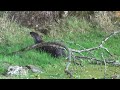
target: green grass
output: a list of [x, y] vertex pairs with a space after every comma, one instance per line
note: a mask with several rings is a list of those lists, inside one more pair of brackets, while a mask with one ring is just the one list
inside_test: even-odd
[[[45, 79], [69, 79], [69, 77], [64, 73], [65, 65], [66, 67], [66, 62], [65, 58], [59, 58], [59, 59], [51, 57], [49, 54], [42, 52], [41, 52], [34, 50], [29, 50], [31, 51], [24, 52], [19, 54], [6, 56], [7, 55], [0, 54], [0, 78], [3, 79], [12, 78], [10, 79], [21, 78], [26, 78]], [[58, 40], [60, 41], [62, 40], [65, 44], [67, 46], [71, 48], [80, 50], [81, 49], [94, 47], [99, 45], [101, 42], [108, 34], [107, 34], [98, 27], [92, 27], [91, 23], [81, 19], [78, 19], [74, 17], [68, 17], [70, 18], [66, 18], [60, 26], [58, 25], [51, 27], [54, 30], [58, 30], [58, 34], [51, 35], [53, 34], [53, 33], [49, 36], [45, 36], [43, 37], [45, 41], [54, 41]], [[6, 27], [2, 28], [4, 27], [0, 26], [1, 31], [1, 35], [3, 35], [3, 39], [0, 43], [0, 52], [10, 53], [11, 52], [16, 51], [20, 49], [33, 44], [34, 43], [32, 38], [30, 37], [29, 32], [34, 30], [23, 27], [22, 27], [14, 22], [4, 21], [7, 23]], [[77, 79], [92, 78], [102, 78], [104, 75], [104, 65], [97, 65], [91, 64], [85, 61], [86, 62], [82, 62], [82, 63], [84, 67], [79, 66], [75, 65], [72, 63], [69, 69], [72, 71], [73, 75], [73, 79]], [[33, 65], [41, 67], [43, 69], [44, 73], [41, 74], [31, 73], [30, 72], [28, 76], [17, 76], [7, 77], [2, 75], [5, 71], [4, 67], [3, 67], [5, 62], [9, 63], [12, 65], [18, 65], [22, 66], [29, 65]], [[120, 38], [119, 34], [109, 39], [105, 44], [105, 46], [109, 49], [111, 53], [115, 55], [115, 59], [119, 60], [120, 62], [120, 43], [119, 45]], [[119, 67], [109, 66], [107, 66], [107, 75], [108, 77], [113, 75], [116, 74], [120, 74], [120, 70]], [[94, 52], [94, 56], [98, 57], [96, 58], [101, 58], [101, 52], [104, 52], [104, 57], [109, 57], [109, 55], [103, 50], [99, 50]], [[83, 53], [84, 55], [88, 55], [87, 53]]]

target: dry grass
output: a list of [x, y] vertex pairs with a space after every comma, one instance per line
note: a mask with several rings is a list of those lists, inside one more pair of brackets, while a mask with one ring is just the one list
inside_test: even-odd
[[109, 32], [114, 31], [115, 28], [111, 20], [112, 16], [111, 18], [110, 13], [109, 11], [95, 11], [95, 18], [94, 19], [97, 24], [106, 32]]
[[54, 22], [54, 19], [59, 17], [59, 11], [12, 11], [7, 13], [9, 13], [9, 18], [18, 22], [22, 25], [29, 27], [35, 27], [38, 26], [36, 27], [40, 26], [38, 27], [44, 26], [52, 22], [53, 20]]
[[[26, 38], [28, 33], [28, 31], [27, 33], [28, 29], [23, 27], [21, 27], [17, 24], [15, 22], [11, 22], [7, 17], [7, 13], [4, 13], [3, 17], [1, 18], [0, 19], [0, 43], [4, 43], [9, 45], [11, 43], [15, 43], [13, 42], [18, 43], [20, 43], [24, 41], [24, 38]], [[21, 36], [22, 34], [22, 38]]]
[[[56, 21], [54, 20], [58, 20], [63, 13], [63, 12], [60, 14], [61, 11], [12, 11], [7, 13], [9, 13], [9, 15], [8, 15], [11, 20], [19, 22], [20, 24], [27, 27], [31, 27], [38, 30], [38, 29], [45, 28], [50, 25], [54, 22]], [[115, 30], [113, 29], [115, 29], [112, 21], [111, 21], [113, 17], [114, 13], [111, 11], [69, 11], [68, 15], [71, 16], [75, 16], [76, 18], [76, 16], [80, 18], [88, 20], [88, 21], [94, 23], [92, 24], [98, 25], [106, 32], [110, 32]], [[118, 15], [117, 11], [116, 12]]]

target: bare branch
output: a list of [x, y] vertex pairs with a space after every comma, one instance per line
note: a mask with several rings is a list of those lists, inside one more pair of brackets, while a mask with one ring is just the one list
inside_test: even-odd
[[68, 69], [71, 63], [71, 59], [72, 55], [71, 57], [72, 54], [71, 49], [68, 49], [68, 61], [65, 69], [65, 73], [69, 74], [71, 79], [72, 75], [72, 74]]
[[73, 53], [74, 52], [78, 53], [85, 52], [86, 52], [99, 49], [101, 48], [105, 50], [112, 56], [112, 55], [107, 48], [106, 49], [103, 45], [108, 39], [114, 35], [117, 35], [115, 34], [120, 33], [120, 31], [117, 31], [112, 33], [104, 39], [99, 46], [95, 47], [82, 50], [79, 50], [71, 49]]
[[114, 35], [117, 35], [115, 34], [120, 33], [120, 31], [116, 31], [114, 32], [113, 32], [103, 40], [99, 46], [103, 45], [108, 39]]
[[[38, 43], [38, 44], [36, 44], [23, 48], [17, 51], [15, 51], [6, 55], [12, 55], [12, 54], [16, 54], [24, 51], [27, 51], [32, 49], [36, 49], [36, 48], [42, 47], [42, 46], [52, 46], [53, 47], [63, 48], [63, 49], [66, 49], [69, 52], [69, 49], [64, 45], [62, 43], [55, 43], [55, 42], [42, 42], [42, 43]], [[59, 47], [57, 45], [61, 45]], [[61, 46], [61, 47], [60, 47]]]
[[103, 54], [102, 52], [102, 57], [104, 61], [105, 66], [104, 73], [104, 78], [106, 78], [106, 72], [107, 68], [106, 67], [106, 63], [105, 59], [103, 55]]
[[[74, 56], [77, 58], [81, 58], [87, 60], [88, 60], [88, 59], [92, 61], [93, 60], [99, 62], [104, 63], [104, 61], [102, 60], [90, 57], [82, 56]], [[111, 63], [115, 63], [115, 61], [113, 60], [105, 60], [106, 63], [111, 64]]]

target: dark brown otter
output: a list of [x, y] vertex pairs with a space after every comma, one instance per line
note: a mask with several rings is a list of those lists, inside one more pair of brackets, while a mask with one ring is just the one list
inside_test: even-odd
[[[61, 47], [59, 43], [55, 42], [53, 43], [51, 44], [53, 45], [49, 44], [51, 45], [48, 44], [47, 46], [43, 46], [39, 48], [38, 49], [42, 51], [44, 51], [51, 54], [51, 56], [56, 57], [66, 56], [65, 52], [63, 48], [59, 48]], [[30, 35], [33, 37], [35, 44], [44, 42], [40, 36], [36, 33], [34, 32], [30, 32]]]

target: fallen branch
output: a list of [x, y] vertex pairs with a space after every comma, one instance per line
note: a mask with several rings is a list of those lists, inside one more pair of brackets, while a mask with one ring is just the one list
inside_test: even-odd
[[66, 73], [71, 76], [70, 77], [71, 79], [72, 75], [72, 74], [68, 69], [71, 63], [71, 59], [72, 55], [71, 57], [72, 53], [70, 49], [68, 49], [68, 61], [66, 65], [65, 72]]
[[112, 33], [104, 39], [103, 40], [100, 45], [99, 45], [96, 47], [86, 49], [82, 50], [79, 50], [71, 49], [73, 53], [74, 52], [78, 53], [85, 52], [86, 52], [99, 49], [101, 48], [108, 52], [111, 56], [112, 56], [112, 55], [107, 48], [106, 49], [103, 45], [108, 39], [114, 35], [117, 35], [115, 34], [120, 33], [120, 31], [117, 31]]
[[102, 55], [102, 59], [103, 57], [105, 67], [104, 72], [104, 77], [106, 80], [106, 72], [107, 70], [106, 65], [106, 61], [103, 55], [103, 52]]
[[[17, 51], [12, 52], [6, 55], [11, 55], [20, 53], [26, 51], [30, 51], [28, 50], [39, 48], [43, 46], [49, 46], [56, 47], [60, 48], [65, 49], [69, 52], [69, 50], [66, 46], [61, 43], [49, 42], [42, 42], [44, 43], [40, 43], [29, 46], [21, 49]], [[60, 47], [56, 46], [58, 45], [62, 46]]]
[[[103, 64], [104, 64], [104, 61], [102, 60], [90, 57], [82, 56], [75, 56], [75, 58], [79, 59], [77, 58], [88, 60], [99, 62]], [[106, 60], [105, 58], [105, 62], [109, 64], [115, 63], [117, 61], [113, 60]]]

